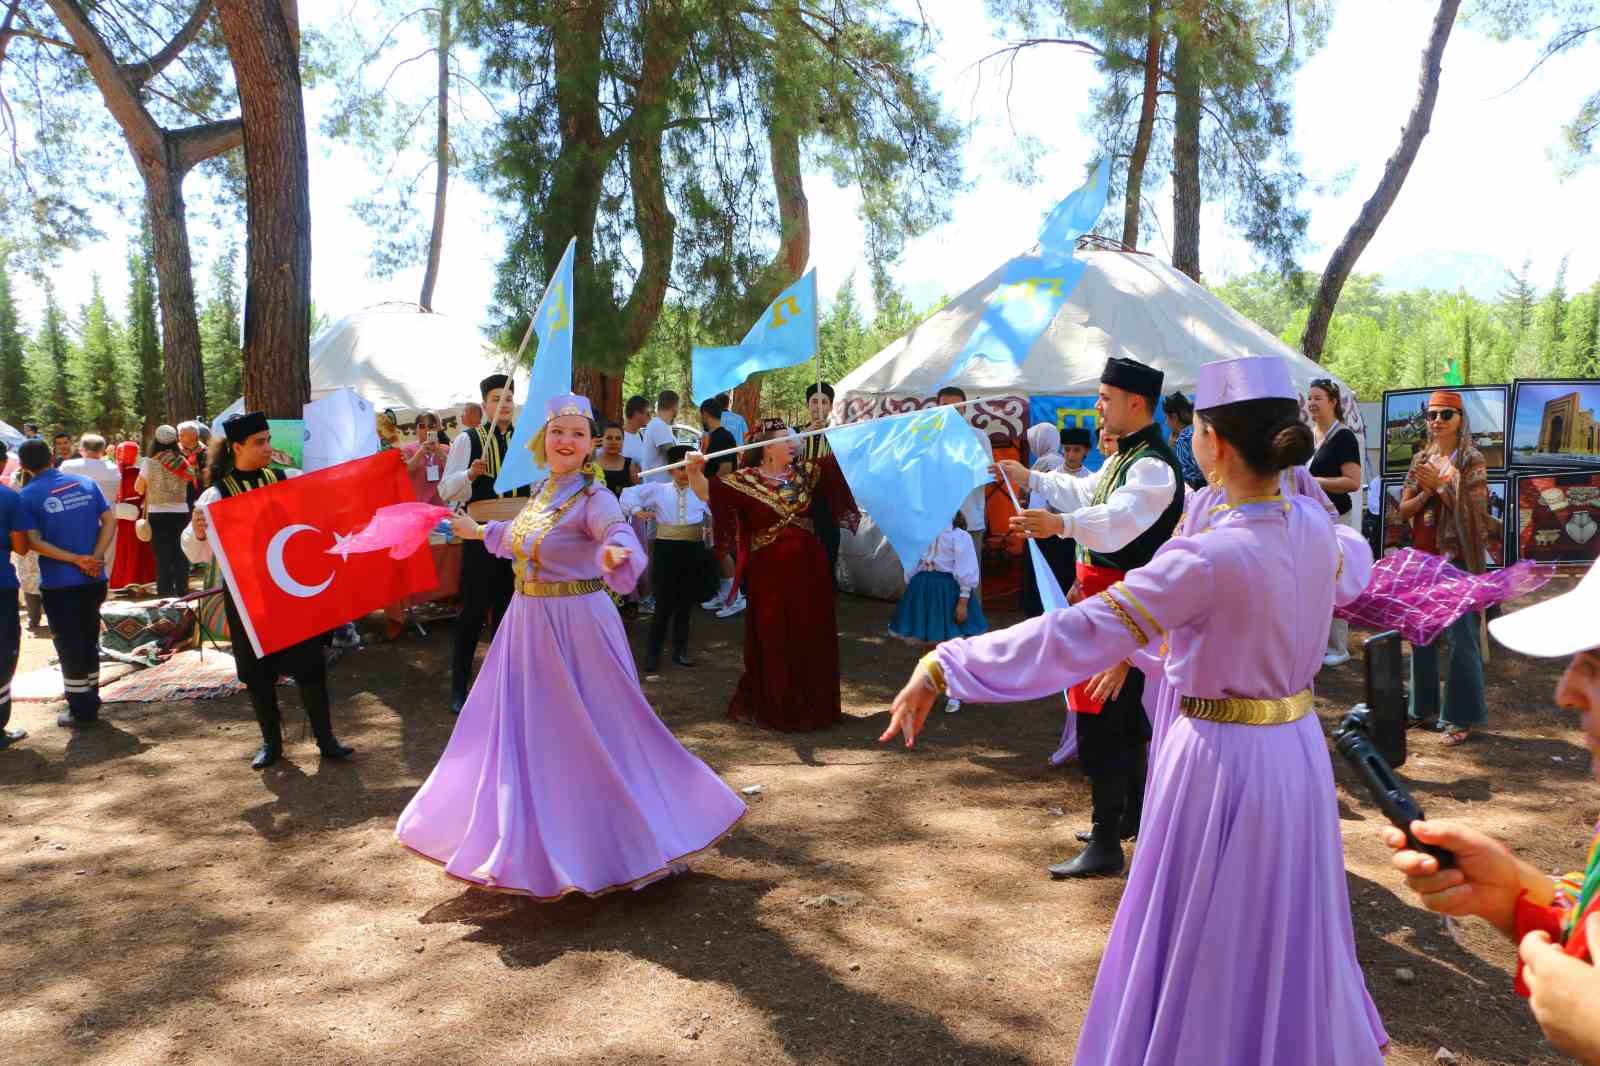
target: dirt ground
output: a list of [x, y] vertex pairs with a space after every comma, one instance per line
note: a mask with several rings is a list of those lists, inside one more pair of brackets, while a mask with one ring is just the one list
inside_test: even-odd
[[[726, 721], [722, 709], [738, 673], [742, 621], [694, 618], [695, 671], [670, 668], [648, 691], [669, 727], [735, 787], [764, 786], [742, 828], [688, 874], [634, 893], [545, 904], [465, 888], [394, 845], [393, 822], [445, 745], [449, 628], [351, 654], [333, 668], [336, 725], [360, 753], [351, 763], [322, 765], [299, 725], [290, 726], [289, 760], [261, 775], [247, 769], [258, 735], [245, 701], [109, 706], [97, 730], [70, 733], [53, 725], [58, 705], [19, 704], [13, 718], [33, 736], [0, 756], [0, 1059], [19, 1065], [158, 1063], [1040, 1063], [1068, 1063], [1123, 882], [1051, 883], [1042, 867], [1072, 851], [1071, 832], [1086, 823], [1088, 787], [1078, 770], [1046, 767], [1060, 729], [1059, 701], [940, 714], [914, 752], [876, 745], [889, 700], [914, 663], [916, 651], [882, 636], [889, 606], [846, 597], [840, 600], [846, 722], [814, 736], [770, 734]], [[1359, 958], [1392, 1039], [1390, 1064], [1431, 1064], [1442, 1045], [1466, 1063], [1559, 1063], [1511, 987], [1513, 948], [1474, 922], [1459, 945], [1404, 897], [1374, 834], [1381, 818], [1337, 767]], [[1471, 818], [1549, 870], [1577, 865], [1600, 802], [1573, 718], [1550, 710], [1557, 667], [1496, 652], [1489, 668], [1491, 727], [1459, 750], [1417, 733], [1403, 775], [1430, 814]], [[1329, 728], [1360, 693], [1360, 658], [1322, 678], [1317, 709]], [[27, 640], [23, 670], [47, 661], [48, 642]], [[300, 722], [293, 690], [284, 690], [287, 717]]]

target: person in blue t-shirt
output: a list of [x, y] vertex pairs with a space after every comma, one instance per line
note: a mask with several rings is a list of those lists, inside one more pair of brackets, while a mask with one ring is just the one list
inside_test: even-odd
[[103, 561], [115, 535], [116, 519], [99, 488], [87, 478], [53, 469], [48, 447], [41, 441], [28, 440], [18, 447], [19, 463], [33, 478], [19, 495], [28, 526], [31, 547], [40, 557], [40, 582], [43, 604], [62, 672], [68, 708], [56, 721], [63, 727], [92, 724], [98, 719], [99, 611], [108, 590]]
[[[0, 484], [0, 751], [27, 737], [26, 731], [8, 729], [11, 710], [11, 686], [20, 651], [21, 628], [18, 610], [19, 580], [10, 557], [11, 550], [26, 555], [29, 549], [27, 533], [28, 527], [22, 508], [19, 494], [8, 487]], [[0, 441], [0, 467], [4, 467], [7, 453], [6, 445]]]

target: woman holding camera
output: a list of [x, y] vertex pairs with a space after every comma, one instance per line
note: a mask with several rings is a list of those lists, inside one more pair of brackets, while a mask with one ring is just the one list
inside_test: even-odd
[[418, 413], [414, 429], [415, 439], [402, 445], [401, 450], [417, 501], [433, 505], [443, 505], [438, 490], [448, 456], [449, 444], [441, 432], [438, 417], [431, 412], [423, 411]]

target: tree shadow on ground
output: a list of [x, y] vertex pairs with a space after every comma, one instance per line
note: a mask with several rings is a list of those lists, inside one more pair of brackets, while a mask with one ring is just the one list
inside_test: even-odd
[[[798, 1061], [901, 1062], [914, 1047], [918, 1063], [995, 1065], [1019, 1061], [1020, 1056], [1006, 1048], [970, 1042], [952, 1033], [939, 1017], [877, 994], [796, 951], [757, 916], [758, 904], [779, 882], [766, 880], [736, 881], [694, 873], [653, 885], [646, 891], [617, 893], [596, 899], [573, 895], [551, 904], [471, 889], [431, 909], [420, 920], [423, 924], [454, 923], [476, 927], [464, 940], [495, 945], [503, 964], [514, 969], [540, 969], [570, 952], [612, 952], [657, 965], [687, 980], [726, 985], [763, 1013], [786, 1051]], [[685, 935], [675, 920], [686, 907], [703, 912], [716, 937], [708, 945]], [[1014, 1025], [1040, 1025], [1041, 1019], [1008, 1018]], [[717, 945], [738, 944], [737, 952]]]
[[133, 734], [119, 728], [103, 717], [94, 726], [73, 728], [66, 745], [63, 763], [68, 772], [81, 770], [107, 761], [135, 756], [152, 748]]

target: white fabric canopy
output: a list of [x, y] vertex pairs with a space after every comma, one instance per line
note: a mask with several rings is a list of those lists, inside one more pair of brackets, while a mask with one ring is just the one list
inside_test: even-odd
[[14, 449], [25, 439], [21, 432], [2, 420], [0, 420], [0, 440], [10, 449]]
[[837, 383], [837, 399], [900, 396], [931, 397], [940, 384], [958, 385], [972, 395], [1078, 395], [1094, 393], [1107, 358], [1117, 356], [1133, 358], [1165, 371], [1164, 391], [1193, 392], [1200, 364], [1229, 357], [1275, 355], [1288, 359], [1296, 385], [1304, 392], [1311, 379], [1328, 376], [1326, 371], [1233, 310], [1206, 289], [1161, 260], [1146, 254], [1097, 249], [1077, 252], [1088, 264], [1083, 276], [1049, 326], [1021, 363], [974, 359], [948, 382], [942, 381], [983, 315], [989, 296], [1000, 283], [1004, 267], [997, 269]]
[[[479, 382], [492, 373], [509, 373], [515, 356], [492, 346], [472, 323], [464, 319], [424, 311], [416, 304], [384, 303], [345, 316], [314, 337], [310, 346], [311, 400], [319, 400], [343, 388], [352, 389], [378, 411], [393, 407], [402, 425], [411, 421], [418, 410], [432, 410], [444, 417], [458, 414], [466, 403], [480, 401]], [[528, 371], [521, 367], [512, 374], [517, 396], [526, 394]], [[244, 410], [240, 400], [217, 417]]]

